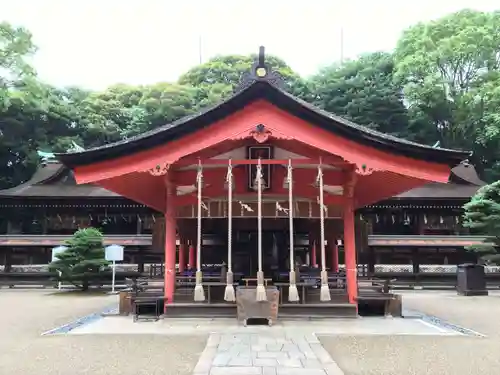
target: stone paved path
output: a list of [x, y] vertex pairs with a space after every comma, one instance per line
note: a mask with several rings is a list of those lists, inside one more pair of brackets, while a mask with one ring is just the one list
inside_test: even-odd
[[343, 375], [342, 371], [333, 360], [314, 334], [297, 334], [268, 332], [270, 333], [246, 333], [228, 334], [214, 333], [210, 335], [206, 347], [195, 368], [193, 375]]

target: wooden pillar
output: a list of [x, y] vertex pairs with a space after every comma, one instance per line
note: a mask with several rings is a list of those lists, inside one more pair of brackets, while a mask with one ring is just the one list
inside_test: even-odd
[[368, 271], [368, 275], [369, 277], [373, 277], [375, 273], [375, 265], [377, 262], [376, 258], [375, 249], [373, 246], [369, 246], [368, 249], [368, 257], [367, 261]]
[[347, 289], [349, 301], [351, 303], [357, 303], [358, 286], [357, 285], [357, 266], [356, 255], [355, 232], [355, 226], [354, 203], [352, 198], [347, 198], [344, 207], [344, 241], [345, 263], [347, 283]]
[[165, 217], [165, 264], [164, 281], [165, 279], [164, 295], [167, 300], [167, 303], [172, 303], [174, 298], [176, 274], [175, 270], [176, 262], [176, 222], [175, 205], [176, 189], [174, 185], [168, 182], [166, 187], [167, 193], [167, 197]]
[[339, 270], [339, 257], [338, 250], [337, 239], [335, 238], [334, 237], [331, 241], [331, 247], [330, 245], [331, 251], [332, 258], [331, 256], [332, 262], [332, 272], [338, 272]]
[[144, 255], [143, 253], [144, 249], [139, 248], [138, 251], [137, 255], [135, 257], [135, 261], [137, 262], [138, 266], [138, 272], [142, 274], [143, 273], [145, 272], [144, 259]]
[[195, 248], [193, 244], [193, 242], [191, 242], [189, 246], [189, 256], [188, 267], [191, 271], [192, 270], [196, 269], [196, 255]]
[[319, 267], [318, 266], [317, 261], [316, 241], [314, 240], [313, 240], [311, 248], [310, 246], [311, 252], [311, 266], [315, 268]]
[[179, 267], [179, 273], [181, 273], [182, 274], [185, 270], [186, 263], [185, 260], [185, 246], [184, 239], [182, 238], [180, 238], [179, 253], [178, 261]]
[[5, 273], [7, 273], [11, 271], [12, 265], [12, 256], [13, 250], [10, 248], [5, 248], [4, 270]]
[[413, 250], [412, 248], [412, 267], [413, 275], [415, 282], [416, 285], [420, 284], [420, 255], [419, 250], [418, 248], [414, 248]]

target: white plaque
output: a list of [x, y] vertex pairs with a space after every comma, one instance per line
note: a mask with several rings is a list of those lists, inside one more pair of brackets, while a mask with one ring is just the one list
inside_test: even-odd
[[124, 247], [119, 245], [110, 245], [105, 248], [105, 259], [108, 261], [123, 261], [124, 257]]
[[51, 261], [53, 262], [57, 260], [58, 260], [57, 254], [61, 253], [67, 250], [68, 248], [65, 246], [59, 246], [52, 249], [52, 254]]

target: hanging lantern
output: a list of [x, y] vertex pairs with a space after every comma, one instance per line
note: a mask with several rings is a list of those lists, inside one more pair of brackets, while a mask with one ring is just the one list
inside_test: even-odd
[[428, 222], [427, 216], [424, 214], [423, 219], [424, 219], [424, 223], [427, 224]]
[[442, 216], [440, 216], [439, 220], [440, 224], [443, 224], [444, 222], [444, 220]]
[[379, 215], [377, 214], [375, 215], [376, 221], [376, 223], [379, 223]]
[[410, 225], [410, 219], [409, 214], [408, 216], [406, 212], [405, 211], [403, 221], [404, 225]]

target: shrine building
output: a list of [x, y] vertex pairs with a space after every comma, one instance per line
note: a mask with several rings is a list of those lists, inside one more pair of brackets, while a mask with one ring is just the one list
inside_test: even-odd
[[[255, 278], [257, 300], [266, 299], [261, 290], [267, 285], [285, 280], [282, 299], [293, 303], [304, 297], [296, 287], [301, 283], [299, 267], [311, 263], [319, 265], [317, 302], [327, 303], [333, 300], [336, 286], [335, 275], [339, 273], [337, 244], [343, 243], [345, 259], [345, 303], [356, 306], [358, 298], [356, 246], [360, 246], [354, 214], [356, 210], [431, 183], [447, 183], [453, 169], [470, 156], [468, 152], [430, 147], [380, 133], [321, 110], [287, 93], [281, 77], [267, 67], [262, 47], [259, 58], [231, 97], [215, 106], [136, 137], [91, 149], [56, 155], [58, 159], [73, 171], [77, 184], [93, 184], [162, 213], [164, 220], [163, 236], [164, 250], [164, 290], [167, 306], [178, 301], [176, 276], [190, 268], [196, 270], [196, 281], [190, 298], [200, 302], [209, 298], [204, 285], [208, 283], [207, 273], [202, 266], [208, 256], [225, 264], [226, 284], [225, 301], [234, 301], [231, 290], [240, 278]], [[215, 229], [225, 234], [223, 251], [207, 254], [202, 245], [202, 232]], [[295, 235], [306, 231], [316, 240], [314, 252], [302, 251]], [[176, 239], [180, 242], [177, 261]]]

